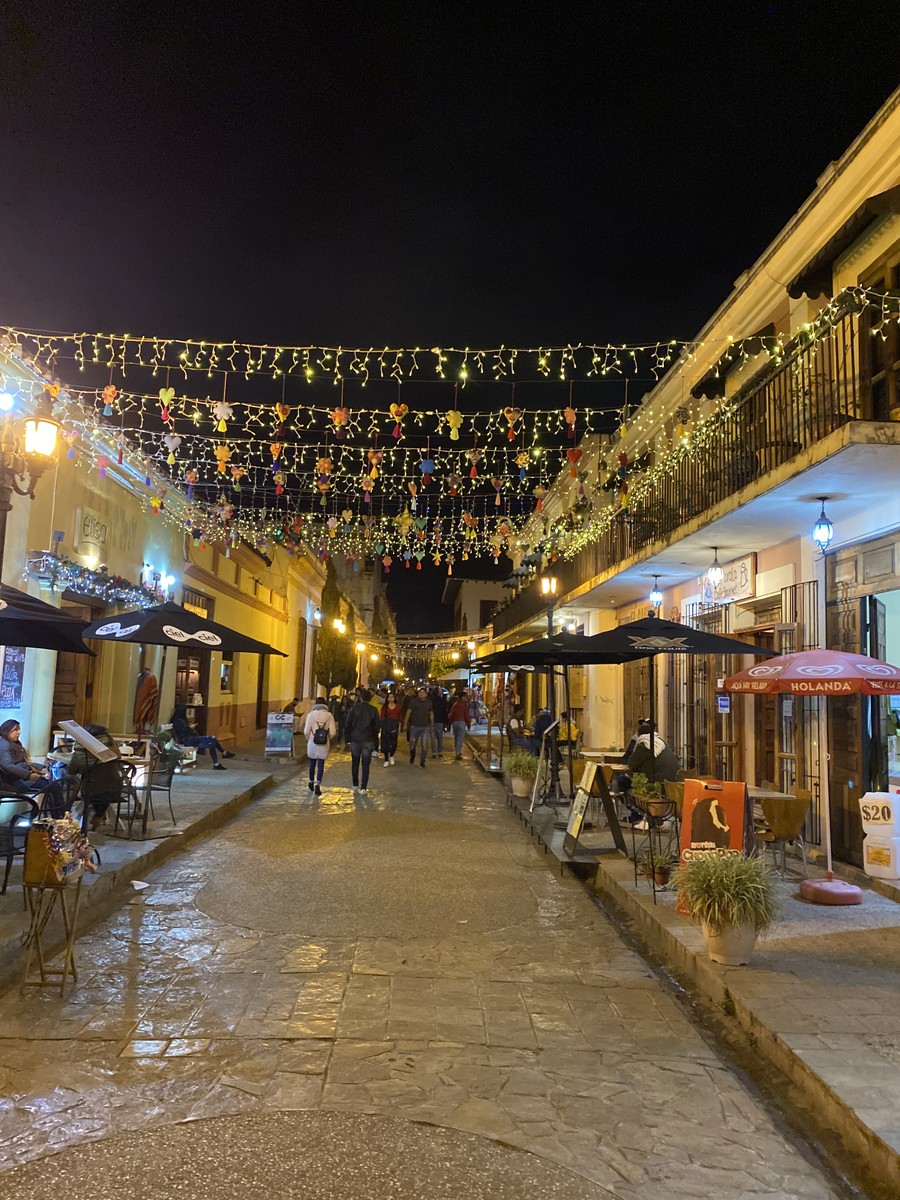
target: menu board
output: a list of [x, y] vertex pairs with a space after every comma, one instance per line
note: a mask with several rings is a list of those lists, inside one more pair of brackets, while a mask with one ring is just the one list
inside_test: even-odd
[[25, 665], [26, 650], [21, 647], [8, 646], [3, 648], [3, 663], [0, 675], [0, 709], [17, 709], [21, 707]]

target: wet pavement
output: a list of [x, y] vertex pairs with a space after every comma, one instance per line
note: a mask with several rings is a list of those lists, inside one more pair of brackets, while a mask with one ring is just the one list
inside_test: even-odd
[[373, 761], [370, 797], [354, 798], [344, 755], [330, 760], [323, 797], [309, 795], [302, 775], [283, 784], [227, 825], [146, 876], [151, 886], [78, 940], [79, 985], [68, 995], [11, 989], [0, 997], [0, 1156], [5, 1200], [64, 1186], [69, 1197], [202, 1195], [251, 1183], [276, 1195], [385, 1197], [580, 1196], [826, 1199], [844, 1194], [692, 1021], [681, 1004], [601, 913], [577, 879], [554, 872], [504, 804], [502, 789], [468, 763], [430, 761], [428, 770]]

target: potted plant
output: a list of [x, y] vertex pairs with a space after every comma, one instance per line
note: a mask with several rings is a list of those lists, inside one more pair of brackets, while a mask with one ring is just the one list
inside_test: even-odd
[[673, 863], [672, 857], [668, 854], [662, 853], [648, 853], [643, 856], [641, 862], [641, 870], [648, 878], [652, 876], [657, 887], [665, 887], [669, 884]]
[[675, 875], [679, 906], [701, 925], [709, 956], [713, 961], [732, 966], [746, 964], [749, 960], [757, 936], [769, 927], [777, 915], [777, 902], [771, 875], [762, 858], [728, 853], [707, 853], [698, 855], [678, 868]]
[[531, 792], [534, 780], [537, 775], [540, 761], [538, 757], [521, 748], [515, 748], [507, 755], [504, 761], [504, 772], [509, 779], [511, 788], [514, 795], [521, 798], [528, 796]]
[[632, 777], [630, 791], [640, 802], [642, 808], [652, 817], [662, 817], [668, 815], [670, 810], [663, 783], [651, 781], [646, 775], [637, 771]]

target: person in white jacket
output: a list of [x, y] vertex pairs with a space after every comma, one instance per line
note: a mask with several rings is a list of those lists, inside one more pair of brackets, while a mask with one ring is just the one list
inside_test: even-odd
[[325, 761], [329, 755], [331, 742], [337, 737], [337, 728], [333, 717], [328, 709], [325, 697], [316, 697], [315, 704], [306, 717], [304, 728], [304, 735], [307, 739], [307, 750], [309, 765], [309, 790], [317, 795], [321, 795], [321, 784], [324, 771]]

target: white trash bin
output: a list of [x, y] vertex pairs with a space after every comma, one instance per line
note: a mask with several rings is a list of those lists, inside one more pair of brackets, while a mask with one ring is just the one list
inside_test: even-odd
[[863, 851], [864, 868], [868, 876], [891, 880], [900, 880], [900, 795], [880, 792], [869, 792], [861, 797], [859, 803], [864, 832]]

